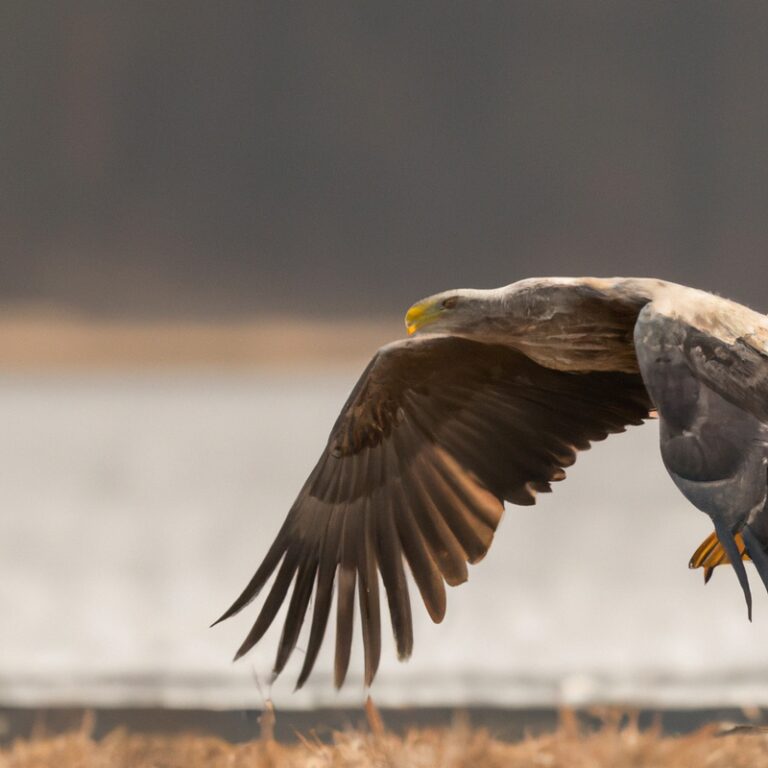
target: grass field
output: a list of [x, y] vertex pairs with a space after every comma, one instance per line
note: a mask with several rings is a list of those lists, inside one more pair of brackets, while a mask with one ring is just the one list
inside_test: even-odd
[[218, 738], [200, 735], [157, 736], [115, 730], [99, 741], [93, 738], [88, 720], [78, 731], [52, 737], [40, 735], [28, 740], [18, 740], [0, 752], [0, 768], [110, 768], [117, 766], [128, 768], [241, 768], [311, 768], [334, 767], [365, 768], [369, 766], [471, 768], [495, 767], [516, 768], [539, 766], [549, 768], [688, 768], [693, 766], [711, 768], [760, 768], [768, 765], [768, 734], [762, 729], [729, 728], [717, 723], [684, 736], [664, 736], [658, 728], [640, 729], [633, 718], [607, 713], [600, 728], [584, 730], [572, 714], [562, 713], [560, 726], [552, 733], [526, 737], [514, 743], [497, 740], [487, 730], [471, 728], [459, 722], [449, 729], [413, 729], [400, 736], [387, 731], [373, 708], [368, 711], [370, 729], [336, 732], [330, 744], [322, 742], [312, 734], [301, 734], [296, 744], [283, 745], [271, 738], [271, 721], [262, 724], [262, 738], [236, 746]]

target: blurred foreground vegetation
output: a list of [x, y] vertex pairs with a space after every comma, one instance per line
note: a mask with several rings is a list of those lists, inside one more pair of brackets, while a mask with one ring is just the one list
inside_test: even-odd
[[762, 728], [732, 728], [717, 723], [684, 736], [665, 736], [658, 727], [641, 730], [634, 719], [609, 714], [598, 729], [584, 730], [574, 716], [564, 712], [559, 728], [551, 733], [527, 736], [513, 744], [497, 739], [487, 729], [474, 729], [460, 722], [447, 729], [410, 729], [402, 736], [386, 731], [375, 710], [369, 709], [370, 730], [352, 730], [335, 733], [329, 744], [310, 734], [300, 735], [297, 744], [283, 745], [271, 737], [273, 722], [263, 722], [261, 739], [235, 745], [218, 738], [201, 735], [148, 736], [119, 729], [100, 740], [93, 739], [88, 721], [77, 731], [53, 737], [38, 736], [28, 740], [18, 740], [0, 752], [0, 768], [40, 768], [53, 765], [59, 768], [124, 766], [134, 768], [162, 767], [167, 768], [269, 767], [274, 768], [332, 766], [362, 768], [366, 766], [415, 766], [477, 767], [484, 766], [570, 768], [689, 767], [728, 768], [768, 766], [768, 735]]

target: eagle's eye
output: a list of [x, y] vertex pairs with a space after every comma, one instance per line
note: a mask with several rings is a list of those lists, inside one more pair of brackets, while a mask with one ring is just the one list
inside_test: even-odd
[[447, 298], [443, 300], [441, 305], [443, 309], [450, 309], [454, 308], [457, 304], [459, 299], [457, 296], [453, 296]]

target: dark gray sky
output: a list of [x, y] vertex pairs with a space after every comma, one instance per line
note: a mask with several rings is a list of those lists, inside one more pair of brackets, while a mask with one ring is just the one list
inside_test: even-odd
[[102, 313], [216, 315], [247, 312], [398, 313], [416, 297], [452, 286], [491, 287], [535, 274], [652, 274], [710, 288], [768, 309], [768, 3], [679, 0], [672, 2], [359, 2], [163, 2], [55, 3], [9, 0], [0, 12], [1, 89], [0, 300], [45, 301]]

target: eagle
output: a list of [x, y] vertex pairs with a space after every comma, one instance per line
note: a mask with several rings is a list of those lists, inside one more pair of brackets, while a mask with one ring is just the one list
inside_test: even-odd
[[276, 571], [271, 587], [235, 659], [245, 654], [263, 637], [286, 598], [290, 599], [272, 673], [277, 677], [289, 660], [312, 602], [309, 636], [297, 688], [308, 680], [325, 635], [335, 593], [335, 686], [343, 685], [350, 659], [356, 601], [362, 629], [365, 686], [372, 684], [381, 654], [381, 584], [384, 588], [398, 657], [407, 660], [413, 648], [412, 614], [406, 565], [432, 620], [440, 623], [446, 611], [446, 588], [468, 580], [468, 565], [479, 562], [488, 551], [507, 502], [528, 506], [565, 476], [565, 471], [592, 442], [658, 417], [661, 455], [670, 477], [689, 501], [712, 519], [714, 531], [695, 552], [689, 567], [704, 567], [705, 583], [719, 564], [733, 565], [751, 617], [752, 601], [744, 560], [750, 559], [768, 588], [768, 317], [718, 295], [654, 278], [533, 278], [492, 290], [461, 289], [442, 292], [413, 304], [405, 316], [408, 336], [378, 350], [357, 382], [332, 429], [325, 448], [250, 582], [217, 623], [234, 615], [256, 598]]

